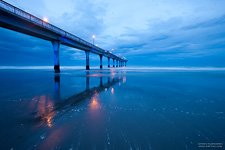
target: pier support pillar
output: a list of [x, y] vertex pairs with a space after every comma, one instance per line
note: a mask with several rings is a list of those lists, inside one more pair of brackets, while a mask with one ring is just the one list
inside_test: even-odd
[[126, 61], [125, 63], [125, 68], [126, 66]]
[[89, 57], [90, 51], [85, 51], [86, 57], [86, 70], [90, 70], [90, 66]]
[[52, 41], [53, 48], [54, 52], [54, 69], [55, 73], [60, 73], [60, 69], [59, 58], [59, 51], [60, 43], [57, 41]]
[[113, 59], [113, 67], [115, 67], [115, 59]]
[[108, 57], [108, 68], [110, 68], [110, 57]]
[[118, 67], [118, 60], [116, 60], [116, 67]]
[[100, 69], [102, 69], [103, 68], [102, 63], [102, 57], [104, 56], [100, 55], [99, 54], [100, 60]]

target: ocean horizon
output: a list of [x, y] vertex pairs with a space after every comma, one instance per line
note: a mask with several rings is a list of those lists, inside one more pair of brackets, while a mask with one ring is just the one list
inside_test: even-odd
[[[225, 67], [206, 66], [198, 67], [200, 66], [140, 66], [116, 67], [111, 67], [109, 68], [106, 66], [102, 68], [105, 69], [118, 69], [135, 70], [169, 70], [186, 71], [184, 70], [189, 71], [224, 71], [225, 69]], [[53, 69], [53, 66], [0, 66], [0, 69], [34, 69], [46, 69], [48, 70]], [[59, 67], [63, 70], [75, 70], [73, 69], [85, 70], [85, 66], [61, 66]], [[99, 69], [99, 66], [91, 66], [91, 69]]]

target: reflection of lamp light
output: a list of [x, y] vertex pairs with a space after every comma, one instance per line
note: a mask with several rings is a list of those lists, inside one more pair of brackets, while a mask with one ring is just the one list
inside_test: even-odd
[[46, 117], [48, 127], [52, 127], [53, 117], [55, 116], [55, 112], [51, 112], [53, 113], [49, 113]]
[[93, 105], [94, 107], [98, 105], [98, 103], [96, 99], [93, 99], [92, 103], [92, 107]]
[[53, 119], [56, 114], [55, 115], [55, 111], [53, 111], [54, 107], [54, 105], [51, 99], [48, 97], [44, 95], [42, 97], [41, 95], [38, 101], [38, 108], [37, 106], [38, 116], [40, 116], [43, 120], [44, 121], [45, 121], [48, 127], [52, 127], [53, 126], [52, 122], [53, 124]]
[[114, 94], [114, 88], [112, 86], [111, 93], [112, 94]]
[[126, 83], [126, 77], [123, 77], [123, 83]]
[[100, 105], [97, 98], [98, 98], [98, 94], [95, 94], [91, 99], [90, 107], [92, 110], [96, 110], [100, 108]]

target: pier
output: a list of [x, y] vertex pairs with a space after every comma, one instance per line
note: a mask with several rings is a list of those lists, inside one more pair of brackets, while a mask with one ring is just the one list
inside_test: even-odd
[[[110, 67], [110, 61], [111, 59], [113, 63], [112, 67], [121, 67], [126, 66], [126, 64], [128, 60], [124, 57], [119, 56], [114, 54], [107, 50], [101, 48], [82, 39], [78, 37], [49, 23], [45, 20], [43, 20], [12, 5], [4, 1], [0, 1], [0, 27], [2, 27], [8, 29], [25, 34], [46, 40], [51, 42], [53, 47], [54, 57], [54, 69], [55, 73], [59, 73], [60, 71], [60, 62], [59, 57], [60, 53], [60, 44], [64, 45], [78, 49], [84, 51], [86, 56], [86, 70], [90, 70], [90, 62], [89, 57], [90, 53], [96, 54], [99, 55], [100, 61], [100, 69], [104, 68], [103, 67], [102, 61], [103, 57], [107, 58], [108, 60], [108, 67]], [[116, 61], [116, 66], [115, 64]]]

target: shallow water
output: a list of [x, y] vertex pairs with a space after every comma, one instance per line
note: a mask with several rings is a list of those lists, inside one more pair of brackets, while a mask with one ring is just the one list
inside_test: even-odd
[[63, 70], [60, 75], [56, 75], [50, 70], [12, 70], [2, 69], [0, 75], [0, 149], [19, 149], [23, 150], [28, 149], [124, 149], [150, 149], [154, 150], [169, 149], [173, 150], [194, 149], [200, 149], [200, 143], [219, 143], [224, 149], [225, 135], [225, 71], [198, 71], [142, 70], [130, 69], [92, 70], [88, 72], [79, 69], [71, 70]]

